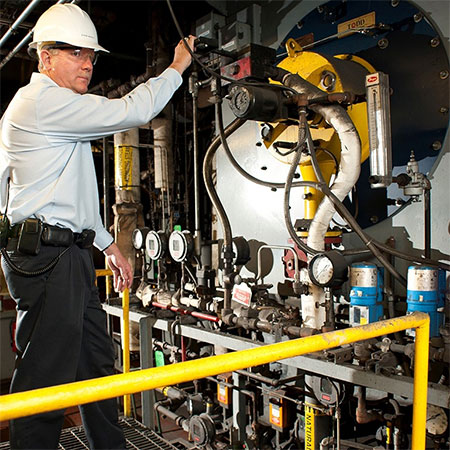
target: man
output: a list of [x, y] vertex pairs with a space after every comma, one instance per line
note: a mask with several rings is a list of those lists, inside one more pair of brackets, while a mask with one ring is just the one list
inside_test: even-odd
[[[114, 285], [117, 292], [131, 286], [133, 276], [130, 265], [122, 255], [112, 237], [103, 227], [99, 213], [98, 192], [90, 141], [145, 124], [162, 110], [182, 81], [181, 75], [191, 62], [191, 56], [181, 41], [176, 48], [173, 62], [161, 75], [142, 84], [121, 99], [112, 99], [86, 94], [98, 51], [106, 51], [98, 44], [96, 29], [88, 15], [75, 4], [59, 4], [51, 7], [38, 19], [30, 48], [35, 50], [39, 59], [39, 73], [33, 73], [30, 83], [18, 91], [0, 122], [0, 140], [1, 212], [6, 213], [11, 225], [10, 237], [2, 259], [2, 265], [11, 295], [17, 303], [17, 359], [10, 392], [17, 392], [113, 374], [114, 357], [112, 344], [106, 330], [105, 315], [101, 308], [95, 283], [95, 274], [90, 247], [95, 232], [94, 245], [104, 253], [114, 274]], [[10, 421], [10, 436], [12, 449], [57, 448], [63, 420], [63, 410]], [[79, 406], [91, 448], [125, 449], [125, 441], [117, 421], [117, 407], [115, 399]], [[194, 37], [189, 37], [186, 42], [192, 49]]]

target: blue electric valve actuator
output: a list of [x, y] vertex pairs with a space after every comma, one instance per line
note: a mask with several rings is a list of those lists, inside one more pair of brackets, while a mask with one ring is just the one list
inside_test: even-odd
[[[416, 311], [420, 311], [426, 313], [430, 316], [430, 338], [439, 336], [439, 328], [444, 324], [444, 302], [442, 298], [442, 293], [439, 288], [439, 270], [428, 266], [418, 265], [420, 266], [411, 266], [408, 268], [407, 285], [407, 313], [412, 313]], [[415, 335], [414, 330], [407, 330], [407, 335]], [[445, 279], [445, 275], [441, 275], [441, 279]]]
[[352, 264], [350, 270], [350, 325], [353, 326], [363, 325], [375, 322], [383, 319], [383, 307], [382, 303], [383, 297], [383, 270], [379, 268], [374, 264], [362, 262]]

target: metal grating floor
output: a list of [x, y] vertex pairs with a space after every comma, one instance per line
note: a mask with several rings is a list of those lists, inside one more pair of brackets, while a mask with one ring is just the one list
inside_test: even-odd
[[[177, 448], [161, 437], [135, 420], [128, 418], [121, 418], [119, 423], [123, 430], [126, 439], [127, 449], [148, 450], [177, 450]], [[58, 450], [74, 450], [89, 449], [88, 443], [82, 426], [67, 428], [62, 430], [59, 446]], [[0, 450], [10, 450], [9, 442], [0, 443]]]

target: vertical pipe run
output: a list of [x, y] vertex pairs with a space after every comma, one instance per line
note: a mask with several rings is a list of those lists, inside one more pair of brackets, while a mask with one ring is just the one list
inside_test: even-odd
[[193, 102], [193, 157], [194, 179], [194, 198], [195, 220], [195, 231], [194, 235], [195, 243], [195, 252], [198, 257], [201, 253], [201, 240], [200, 217], [199, 185], [198, 148], [198, 89], [197, 82], [198, 78], [196, 72], [193, 72], [189, 79], [189, 90], [192, 96]]
[[425, 258], [431, 258], [431, 210], [430, 193], [430, 189], [425, 188], [424, 193], [424, 254]]
[[416, 330], [414, 357], [414, 374], [413, 397], [412, 450], [421, 450], [425, 448], [426, 436], [427, 389], [428, 381], [429, 340], [430, 332], [430, 321], [428, 320], [419, 325]]
[[[123, 373], [129, 373], [130, 369], [130, 361], [129, 338], [130, 334], [129, 321], [129, 291], [126, 287], [122, 294], [122, 307], [123, 311], [122, 324], [122, 341], [123, 363]], [[124, 396], [124, 417], [131, 417], [131, 396], [128, 394]]]

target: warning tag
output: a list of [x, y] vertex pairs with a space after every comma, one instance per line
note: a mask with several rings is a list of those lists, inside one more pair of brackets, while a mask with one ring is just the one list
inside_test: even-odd
[[232, 292], [232, 299], [237, 302], [243, 305], [248, 306], [250, 305], [252, 293], [250, 288], [244, 283], [240, 283], [239, 285], [234, 285]]

